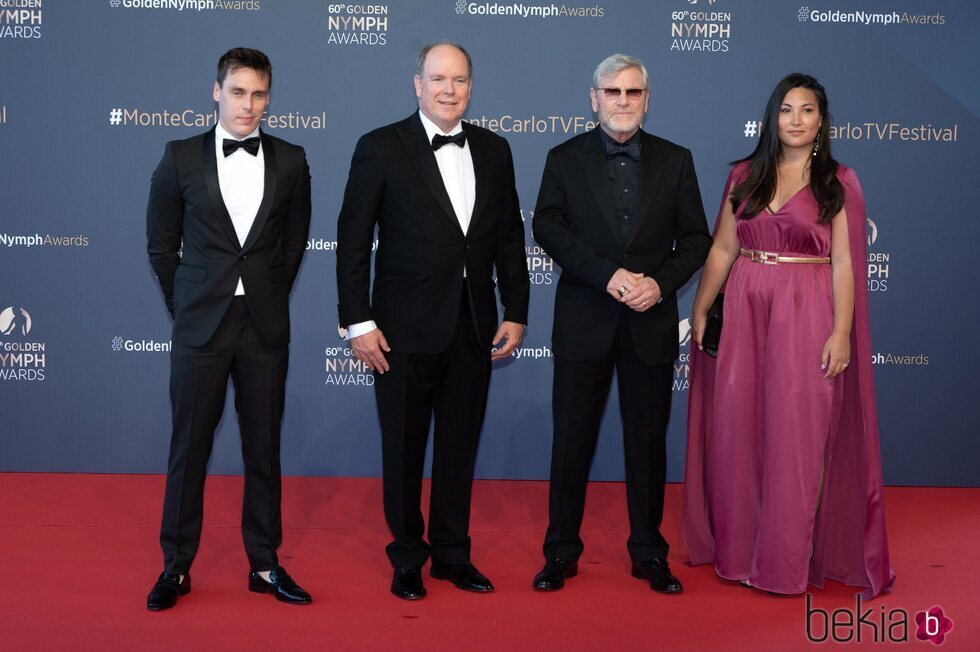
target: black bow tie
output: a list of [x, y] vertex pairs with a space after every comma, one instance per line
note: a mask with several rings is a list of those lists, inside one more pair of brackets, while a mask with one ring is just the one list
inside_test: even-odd
[[640, 144], [636, 142], [625, 144], [621, 144], [608, 140], [604, 140], [606, 154], [607, 158], [612, 158], [618, 155], [626, 156], [634, 161], [640, 161]]
[[433, 151], [436, 151], [444, 145], [452, 143], [462, 148], [465, 144], [466, 136], [465, 132], [460, 132], [451, 136], [446, 136], [438, 134], [434, 135], [432, 142], [432, 147]]
[[253, 156], [257, 156], [260, 144], [260, 137], [252, 137], [244, 140], [224, 139], [222, 145], [224, 156], [227, 157], [236, 151], [240, 148]]

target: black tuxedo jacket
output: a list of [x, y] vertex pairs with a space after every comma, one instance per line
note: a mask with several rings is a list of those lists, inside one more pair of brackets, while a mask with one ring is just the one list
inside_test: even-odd
[[[340, 323], [344, 326], [374, 319], [394, 351], [402, 353], [437, 353], [448, 347], [456, 327], [463, 290], [465, 264], [472, 313], [481, 344], [489, 348], [499, 320], [494, 293], [494, 271], [506, 322], [527, 323], [529, 292], [524, 234], [515, 186], [512, 156], [506, 140], [485, 129], [463, 123], [473, 162], [476, 181], [475, 203], [467, 234], [460, 228], [418, 112], [405, 120], [377, 129], [361, 137], [356, 145], [338, 224], [337, 267]], [[369, 297], [371, 250], [376, 226], [378, 235], [373, 291]]]
[[192, 138], [169, 142], [152, 178], [147, 214], [147, 245], [149, 257], [174, 320], [173, 341], [186, 346], [203, 346], [211, 338], [233, 299], [239, 275], [242, 279], [250, 312], [265, 341], [272, 346], [286, 345], [289, 340], [288, 298], [306, 248], [311, 212], [309, 168], [302, 148], [261, 132], [266, 182], [262, 202], [246, 240], [241, 247], [221, 194], [217, 171], [214, 129]]
[[619, 267], [654, 278], [662, 291], [662, 301], [641, 314], [625, 308], [639, 361], [648, 365], [669, 363], [678, 356], [678, 312], [675, 292], [703, 265], [712, 241], [707, 226], [690, 150], [641, 131], [640, 196], [631, 231], [624, 237], [616, 216], [599, 128], [566, 141], [549, 152], [533, 219], [533, 237], [563, 269], [556, 291], [553, 348], [555, 355], [574, 361], [598, 361], [608, 356], [624, 307], [605, 291], [610, 278]]

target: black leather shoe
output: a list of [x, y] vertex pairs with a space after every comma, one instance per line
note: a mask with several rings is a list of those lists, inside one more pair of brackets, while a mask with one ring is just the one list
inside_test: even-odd
[[284, 568], [280, 566], [270, 572], [270, 581], [267, 581], [260, 576], [257, 571], [250, 571], [248, 578], [248, 589], [253, 592], [260, 593], [271, 593], [281, 602], [300, 605], [312, 603], [312, 599], [309, 593], [302, 589], [286, 572]]
[[649, 580], [651, 589], [658, 592], [670, 594], [682, 592], [683, 588], [680, 582], [670, 571], [667, 560], [654, 559], [640, 562], [632, 562], [632, 577]]
[[178, 597], [189, 593], [191, 589], [191, 577], [186, 573], [182, 583], [179, 574], [169, 574], [165, 571], [159, 577], [147, 597], [147, 608], [152, 611], [158, 611], [170, 608], [176, 604]]
[[547, 560], [545, 566], [534, 578], [532, 586], [535, 590], [542, 591], [556, 591], [562, 589], [565, 583], [565, 579], [577, 576], [577, 562], [556, 558]]
[[427, 592], [423, 585], [420, 567], [410, 566], [395, 568], [391, 585], [391, 593], [400, 598], [407, 600], [418, 600], [424, 598]]
[[491, 592], [495, 589], [489, 579], [482, 574], [468, 561], [456, 561], [446, 564], [433, 561], [430, 570], [430, 575], [436, 579], [449, 580], [458, 588], [469, 591], [487, 593]]

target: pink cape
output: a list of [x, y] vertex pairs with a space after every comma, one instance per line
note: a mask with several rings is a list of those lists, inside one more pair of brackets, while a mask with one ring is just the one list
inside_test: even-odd
[[[891, 589], [895, 576], [890, 564], [884, 516], [882, 477], [872, 365], [867, 288], [866, 223], [865, 202], [856, 174], [849, 168], [840, 165], [837, 173], [845, 191], [845, 208], [854, 279], [855, 309], [851, 337], [851, 358], [849, 368], [843, 375], [843, 402], [837, 431], [829, 439], [822, 496], [814, 527], [813, 549], [808, 582], [822, 589], [827, 578], [849, 585], [865, 587], [861, 597], [868, 599]], [[712, 428], [715, 378], [715, 360], [692, 345], [684, 499], [683, 538], [693, 565], [714, 562], [714, 545], [705, 480], [705, 451]], [[747, 172], [747, 163], [734, 167], [725, 185], [719, 217], [733, 179]]]

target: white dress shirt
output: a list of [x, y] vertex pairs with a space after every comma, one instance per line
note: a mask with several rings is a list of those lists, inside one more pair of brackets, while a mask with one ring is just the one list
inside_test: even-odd
[[[461, 229], [465, 236], [467, 232], [475, 202], [476, 181], [469, 141], [467, 140], [462, 148], [452, 143], [444, 145], [434, 152], [440, 174]], [[462, 132], [462, 124], [458, 123], [446, 134], [420, 110], [419, 115], [426, 134], [427, 141], [431, 144], [433, 137], [437, 134], [452, 136]], [[374, 320], [349, 325], [347, 329], [347, 339], [349, 340], [375, 330], [377, 326]], [[467, 275], [464, 267], [463, 275]]]
[[[255, 219], [264, 194], [264, 157], [261, 142], [257, 155], [253, 156], [243, 149], [239, 149], [227, 157], [223, 153], [223, 139], [241, 140], [228, 133], [219, 122], [215, 130], [215, 139], [217, 170], [221, 195], [234, 227], [240, 246], [244, 243]], [[243, 283], [240, 277], [234, 295], [242, 297], [245, 293]], [[257, 127], [247, 138], [260, 135]]]
[[[463, 233], [467, 232], [475, 201], [475, 175], [469, 141], [465, 141], [463, 148], [451, 143], [441, 147], [434, 153], [442, 179]], [[430, 144], [436, 134], [452, 136], [462, 132], [462, 124], [458, 123], [449, 133], [445, 133], [420, 111], [419, 115], [427, 136], [427, 140]]]

